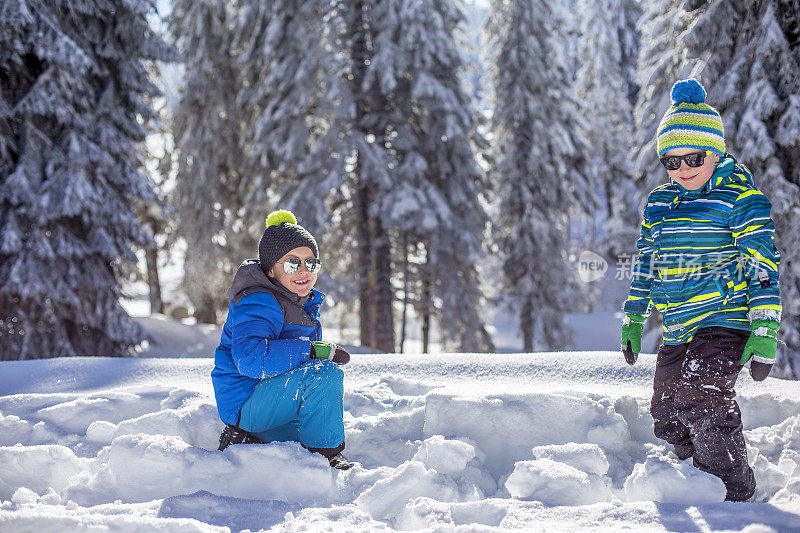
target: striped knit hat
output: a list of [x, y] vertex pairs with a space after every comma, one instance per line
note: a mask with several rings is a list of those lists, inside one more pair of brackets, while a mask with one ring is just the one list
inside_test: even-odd
[[682, 80], [675, 83], [671, 92], [672, 105], [663, 116], [657, 130], [657, 149], [659, 158], [672, 148], [693, 148], [715, 152], [721, 157], [725, 154], [724, 130], [721, 116], [715, 109], [705, 103], [706, 91], [696, 79], [692, 79]]

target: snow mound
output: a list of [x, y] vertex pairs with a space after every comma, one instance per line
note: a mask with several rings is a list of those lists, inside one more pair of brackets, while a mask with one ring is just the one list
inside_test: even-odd
[[547, 458], [543, 458], [530, 461], [520, 461], [515, 464], [514, 470], [506, 481], [505, 486], [512, 497], [528, 500], [537, 500], [549, 505], [584, 505], [611, 500], [611, 492], [602, 478], [598, 475], [585, 472], [567, 464]]
[[419, 449], [412, 459], [422, 462], [426, 467], [451, 476], [462, 474], [466, 468], [468, 463], [477, 456], [474, 447], [466, 442], [455, 440], [446, 440], [442, 435], [436, 435], [427, 439], [421, 444]]
[[273, 443], [269, 445], [250, 445], [232, 446], [221, 453], [192, 446], [180, 438], [171, 435], [127, 434], [115, 438], [107, 450], [107, 458], [94, 474], [87, 473], [74, 477], [66, 488], [67, 497], [82, 505], [95, 505], [108, 501], [110, 493], [124, 502], [141, 502], [205, 490], [223, 496], [248, 498], [255, 494], [266, 500], [295, 501], [316, 501], [329, 499], [333, 491], [330, 468], [326, 460], [320, 455], [313, 455], [296, 443]]
[[629, 501], [654, 501], [664, 503], [673, 503], [691, 505], [699, 505], [723, 502], [726, 495], [725, 486], [719, 478], [701, 471], [691, 466], [690, 461], [680, 463], [676, 463], [660, 458], [648, 458], [644, 463], [640, 463], [635, 466], [633, 471], [624, 484], [625, 493]]
[[84, 358], [0, 363], [0, 531], [53, 530], [169, 531], [314, 530], [378, 531], [383, 530], [594, 530], [797, 531], [800, 524], [800, 400], [800, 383], [769, 379], [757, 385], [743, 373], [738, 386], [749, 456], [758, 484], [755, 503], [722, 503], [724, 488], [719, 480], [674, 459], [667, 444], [655, 438], [648, 409], [653, 376], [646, 357], [631, 374], [616, 353], [568, 353], [497, 356], [462, 354], [423, 356], [357, 355], [345, 369], [345, 455], [360, 464], [345, 472], [332, 470], [321, 456], [312, 454], [295, 443], [232, 446], [220, 453], [216, 448], [223, 425], [218, 418], [209, 379], [210, 361], [189, 359], [155, 360]]
[[568, 443], [561, 445], [555, 445], [537, 446], [532, 449], [533, 456], [537, 459], [542, 459], [546, 458], [563, 463], [590, 474], [600, 476], [607, 475], [609, 468], [609, 463], [602, 449], [597, 444], [581, 443]]
[[60, 445], [25, 446], [18, 444], [10, 447], [0, 447], [0, 499], [9, 499], [15, 493], [17, 488], [23, 487], [38, 492], [44, 491], [51, 487], [58, 491], [64, 490], [67, 486], [69, 478], [83, 471], [87, 466], [88, 460], [77, 457], [71, 449]]

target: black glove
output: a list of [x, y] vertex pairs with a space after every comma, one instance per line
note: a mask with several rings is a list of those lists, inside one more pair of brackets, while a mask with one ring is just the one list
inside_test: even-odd
[[633, 365], [637, 361], [638, 357], [638, 353], [633, 353], [631, 345], [631, 341], [627, 341], [626, 347], [622, 349], [625, 360], [629, 365]]
[[340, 365], [347, 364], [350, 360], [350, 354], [343, 348], [331, 342], [313, 341], [311, 343], [311, 359], [328, 359]]

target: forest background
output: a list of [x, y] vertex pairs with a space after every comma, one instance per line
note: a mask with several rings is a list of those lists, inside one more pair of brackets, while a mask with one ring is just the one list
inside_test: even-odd
[[[567, 314], [620, 309], [646, 194], [666, 178], [654, 150], [655, 131], [676, 79], [698, 77], [724, 119], [728, 150], [752, 170], [757, 185], [771, 200], [782, 264], [783, 317], [775, 376], [800, 378], [800, 72], [800, 6], [794, 0], [583, 0], [462, 2], [455, 0], [300, 0], [46, 1], [6, 0], [0, 3], [0, 360], [79, 355], [135, 355], [148, 335], [122, 305], [147, 280], [150, 311], [212, 324], [223, 323], [227, 306], [224, 294], [240, 261], [254, 256], [266, 213], [277, 208], [291, 209], [319, 241], [325, 268], [317, 286], [329, 295], [326, 321], [367, 351], [404, 352], [409, 336], [420, 336], [424, 353], [434, 341], [448, 351], [495, 352], [498, 327], [513, 327], [525, 352], [567, 349], [574, 345]], [[652, 316], [647, 329], [658, 331], [658, 316]], [[616, 311], [604, 326], [616, 331]]]

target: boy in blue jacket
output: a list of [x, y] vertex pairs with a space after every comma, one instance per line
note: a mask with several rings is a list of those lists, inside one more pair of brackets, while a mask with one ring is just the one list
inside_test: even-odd
[[343, 404], [343, 373], [338, 366], [349, 362], [350, 356], [343, 348], [321, 340], [319, 309], [325, 296], [314, 288], [321, 265], [317, 244], [313, 236], [301, 226], [290, 211], [275, 211], [267, 217], [265, 230], [259, 242], [259, 258], [245, 261], [239, 268], [226, 295], [230, 302], [228, 315], [215, 356], [215, 366], [211, 374], [219, 415], [226, 426], [220, 437], [220, 451], [231, 444], [279, 441], [296, 441], [311, 451], [324, 455], [333, 467], [346, 470], [353, 465], [340, 454], [344, 447]]
[[727, 488], [726, 500], [739, 501], [751, 499], [755, 490], [755, 477], [748, 463], [739, 407], [735, 399], [734, 384], [743, 365], [750, 360], [750, 373], [756, 382], [766, 378], [775, 360], [781, 311], [779, 284], [780, 255], [775, 246], [770, 202], [754, 185], [750, 171], [725, 150], [724, 132], [720, 113], [705, 103], [706, 91], [694, 78], [676, 83], [672, 91], [672, 105], [661, 120], [657, 133], [657, 152], [670, 180], [653, 190], [647, 200], [629, 294], [623, 308], [626, 314], [622, 328], [622, 349], [627, 362], [633, 365], [641, 348], [642, 325], [654, 305], [663, 318], [663, 343], [657, 355], [651, 411], [656, 436], [669, 442], [680, 459], [692, 458], [695, 466], [720, 478]]

